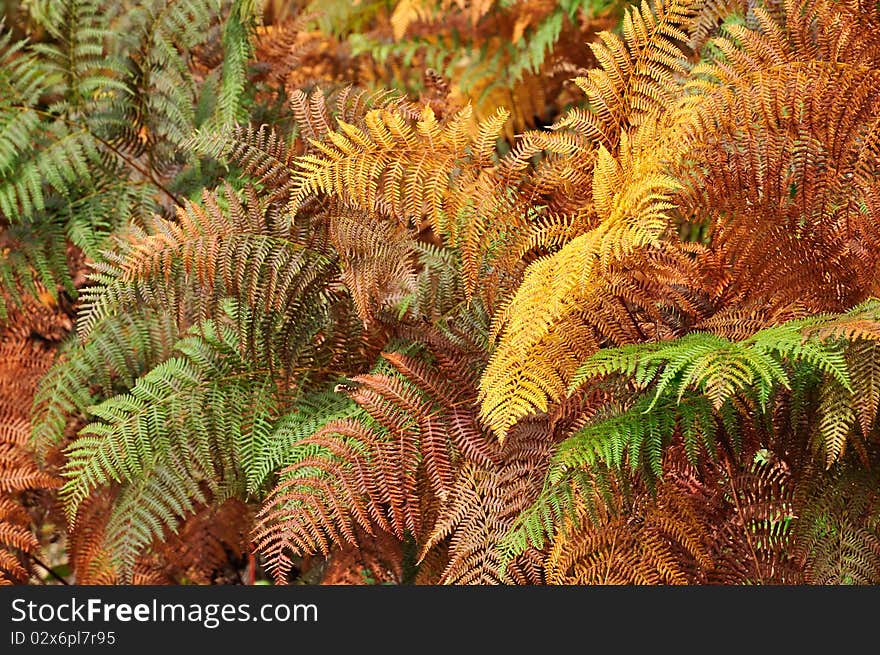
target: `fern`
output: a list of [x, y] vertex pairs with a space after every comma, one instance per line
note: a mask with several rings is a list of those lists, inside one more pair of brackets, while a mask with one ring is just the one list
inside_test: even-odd
[[[565, 343], [559, 341], [567, 319], [576, 313], [581, 305], [589, 307], [602, 301], [590, 297], [600, 294], [604, 281], [602, 272], [612, 261], [622, 259], [639, 249], [656, 243], [664, 232], [671, 196], [678, 187], [674, 180], [653, 170], [654, 164], [633, 162], [634, 169], [626, 173], [628, 185], [616, 193], [611, 214], [595, 229], [572, 240], [557, 253], [532, 263], [516, 295], [497, 320], [497, 324], [506, 324], [501, 343], [486, 371], [482, 385], [482, 413], [501, 439], [518, 418], [532, 411], [546, 411], [548, 398], [558, 397], [564, 388], [565, 379], [574, 371], [565, 371], [572, 358]], [[599, 156], [608, 158], [610, 170], [617, 168], [607, 151]], [[527, 352], [529, 364], [522, 357]], [[563, 365], [551, 364], [555, 360]]]
[[876, 579], [880, 557], [874, 494], [873, 474], [867, 471], [850, 469], [833, 472], [830, 476], [812, 478], [799, 488], [799, 514], [794, 526], [795, 543], [794, 554], [803, 569], [805, 579], [812, 584], [873, 584]]
[[[826, 378], [819, 405], [819, 426], [820, 442], [829, 466], [841, 456], [844, 442], [855, 421], [855, 402], [852, 378], [845, 355], [846, 349], [836, 339], [821, 339], [808, 335], [819, 330], [827, 331], [831, 325], [849, 322], [849, 315], [812, 317], [761, 330], [746, 340], [736, 343], [709, 334], [693, 333], [672, 342], [636, 345], [600, 351], [583, 365], [573, 379], [572, 389], [591, 378], [616, 374], [626, 375], [648, 392], [636, 411], [644, 415], [642, 424], [636, 421], [604, 425], [598, 434], [589, 430], [582, 435], [586, 445], [594, 435], [606, 450], [606, 462], [619, 467], [624, 444], [631, 448], [631, 458], [635, 467], [638, 460], [638, 445], [654, 428], [650, 415], [661, 416], [676, 412], [684, 397], [695, 392], [709, 401], [715, 410], [732, 409], [731, 402], [736, 395], [749, 397], [753, 406], [767, 413], [769, 400], [779, 389], [790, 390], [792, 386], [789, 371], [801, 362]], [[659, 466], [660, 453], [658, 447], [650, 460], [656, 472]], [[859, 383], [873, 372], [857, 369]], [[867, 425], [873, 424], [874, 414], [863, 419]], [[659, 446], [659, 439], [652, 437], [653, 443]]]
[[466, 399], [474, 393], [463, 376], [458, 361], [440, 356], [435, 364], [400, 353], [386, 353], [394, 372], [357, 377], [348, 392], [359, 408], [349, 419], [331, 421], [299, 444], [276, 489], [269, 495], [260, 514], [256, 538], [276, 578], [285, 579], [295, 555], [330, 552], [334, 546], [357, 542], [359, 530], [371, 535], [389, 533], [399, 540], [414, 539], [423, 562], [446, 543], [449, 552], [440, 579], [448, 583], [498, 583], [515, 579], [534, 580], [534, 574], [521, 559], [503, 573], [492, 545], [524, 506], [540, 478], [540, 461], [547, 448], [546, 432], [542, 433], [543, 443], [536, 444], [534, 434], [525, 433], [504, 451], [492, 447], [476, 421]]
[[199, 334], [183, 338], [174, 346], [178, 355], [161, 362], [136, 381], [129, 393], [112, 397], [90, 410], [95, 420], [82, 429], [78, 438], [68, 447], [64, 475], [67, 481], [60, 491], [69, 520], [74, 523], [83, 501], [95, 490], [115, 482], [122, 483], [107, 524], [106, 543], [124, 571], [130, 571], [141, 549], [163, 533], [166, 527], [176, 528], [181, 517], [192, 513], [196, 504], [210, 498], [224, 498], [244, 487], [245, 473], [253, 463], [255, 444], [265, 444], [279, 411], [278, 390], [265, 373], [250, 370], [239, 357], [235, 333], [229, 326], [205, 322]]
[[51, 446], [62, 443], [68, 422], [73, 417], [85, 414], [89, 407], [123, 389], [130, 388], [139, 377], [170, 356], [178, 335], [176, 326], [170, 315], [163, 313], [126, 312], [114, 320], [105, 320], [93, 330], [90, 340], [86, 344], [68, 343], [55, 364], [42, 379], [34, 397], [33, 428], [33, 444], [38, 453], [46, 452]]
[[[99, 0], [67, 0], [43, 18], [48, 38], [41, 43], [13, 42], [10, 33], [0, 36], [0, 218], [2, 236], [18, 249], [16, 257], [3, 256], [0, 271], [6, 292], [19, 301], [20, 284], [30, 288], [37, 280], [54, 294], [60, 284], [71, 297], [76, 293], [64, 255], [68, 241], [95, 259], [110, 232], [135, 215], [157, 211], [163, 202], [179, 203], [174, 177], [184, 162], [178, 148], [195, 128], [197, 95], [209, 85], [201, 84], [181, 53], [194, 51], [212, 36], [210, 26], [229, 12], [224, 46], [226, 67], [221, 76], [216, 126], [227, 125], [243, 116], [245, 61], [249, 55], [252, 8], [236, 2], [230, 11], [205, 0], [148, 1], [118, 10]], [[52, 240], [42, 241], [42, 233], [52, 234]]]
[[[67, 517], [67, 553], [79, 583], [230, 582], [260, 557], [277, 581], [316, 581], [351, 580], [344, 566], [361, 551], [375, 578], [450, 584], [540, 583], [739, 584], [873, 582], [880, 562], [875, 511], [880, 314], [877, 293], [880, 127], [880, 12], [863, 0], [776, 2], [649, 0], [624, 8], [617, 2], [365, 2], [349, 13], [330, 3], [322, 16], [298, 15], [283, 25], [258, 28], [263, 7], [247, 0], [149, 0], [133, 3], [69, 0], [25, 5], [30, 20], [0, 32], [0, 306], [6, 320], [0, 370], [0, 465], [0, 572], [12, 581], [27, 580], [40, 544], [27, 523], [57, 497]], [[76, 311], [77, 333], [64, 342]]]
[[[833, 173], [819, 165], [835, 152], [849, 152], [845, 162], [861, 161], [861, 134], [873, 133], [877, 106], [876, 87], [859, 64], [838, 62], [831, 53], [839, 42], [830, 5], [815, 3], [815, 12], [785, 12], [782, 26], [766, 11], [756, 10], [755, 28], [730, 25], [731, 36], [715, 40], [720, 53], [689, 71], [683, 44], [696, 4], [662, 2], [629, 12], [622, 40], [607, 34], [596, 52], [602, 66], [582, 82], [593, 112], [574, 110], [558, 123], [559, 135], [534, 136], [517, 160], [551, 144], [561, 156], [546, 165], [552, 185], [566, 190], [577, 177], [576, 164], [587, 169], [593, 193], [572, 195], [567, 211], [591, 217], [557, 251], [532, 263], [516, 295], [495, 319], [500, 342], [482, 383], [482, 413], [500, 437], [523, 415], [546, 411], [568, 385], [577, 365], [599, 347], [646, 341], [650, 330], [665, 331], [664, 339], [697, 329], [740, 336], [803, 314], [847, 309], [871, 296], [871, 276], [840, 239], [844, 223], [873, 244], [873, 229], [863, 223], [868, 200], [877, 191], [847, 163]], [[656, 292], [645, 295], [645, 276], [619, 277], [622, 270], [635, 271], [660, 250], [690, 252], [697, 266], [662, 291], [667, 308], [657, 314]], [[691, 221], [712, 225], [706, 250], [681, 243], [672, 235]], [[833, 147], [836, 139], [808, 115], [832, 105], [848, 136]], [[860, 31], [858, 51], [871, 51], [873, 30]], [[776, 109], [772, 120], [760, 119], [770, 96]], [[853, 106], [834, 100], [849, 95], [860, 98]], [[848, 8], [840, 20], [858, 21]], [[816, 265], [829, 272], [825, 278], [815, 276]], [[768, 212], [776, 212], [779, 220], [767, 221]], [[628, 218], [618, 226], [615, 216]]]
[[[305, 361], [317, 356], [321, 346], [315, 339], [321, 328], [333, 322], [329, 311], [335, 300], [325, 287], [334, 272], [332, 260], [286, 237], [282, 226], [274, 225], [276, 214], [270, 208], [262, 208], [252, 192], [246, 204], [242, 203], [230, 188], [223, 199], [209, 192], [204, 193], [205, 208], [192, 203], [178, 211], [179, 224], [156, 216], [147, 232], [136, 228], [119, 243], [120, 252], [101, 264], [92, 280], [100, 283], [84, 291], [84, 308], [80, 326], [80, 334], [85, 337], [98, 322], [135, 302], [162, 305], [185, 326], [195, 290], [199, 300], [196, 308], [204, 315], [214, 312], [224, 299], [231, 297], [239, 302], [237, 313], [242, 345], [271, 365], [292, 368], [298, 359]], [[228, 212], [221, 208], [221, 201], [228, 205]]]
[[[573, 388], [586, 383], [590, 378], [622, 375], [632, 380], [643, 393], [627, 407], [600, 414], [558, 446], [539, 501], [519, 518], [515, 528], [500, 545], [501, 551], [513, 555], [529, 545], [541, 548], [556, 530], [578, 510], [574, 500], [579, 493], [592, 493], [592, 478], [584, 473], [607, 467], [622, 469], [628, 463], [630, 470], [662, 478], [664, 453], [679, 436], [690, 463], [698, 463], [703, 449], [715, 458], [720, 446], [735, 452], [742, 448], [733, 441], [717, 443], [723, 435], [736, 439], [729, 426], [754, 422], [753, 429], [763, 429], [760, 417], [749, 417], [756, 410], [770, 413], [769, 401], [778, 402], [781, 391], [793, 388], [792, 378], [803, 376], [803, 366], [811, 369], [813, 379], [825, 379], [815, 406], [817, 436], [823, 462], [829, 467], [843, 458], [844, 444], [853, 437], [857, 400], [851, 392], [851, 380], [871, 375], [871, 367], [849, 370], [844, 348], [838, 340], [813, 336], [835, 334], [834, 326], [851, 324], [853, 313], [861, 318], [876, 310], [876, 302], [857, 307], [851, 314], [801, 319], [764, 330], [736, 344], [712, 335], [694, 333], [673, 342], [637, 345], [600, 351], [583, 365], [574, 379]], [[877, 413], [864, 419], [872, 426]], [[864, 342], [855, 342], [854, 348], [864, 348]], [[808, 409], [791, 407], [803, 415]]]
[[26, 298], [24, 307], [14, 310], [7, 325], [0, 329], [0, 585], [25, 583], [42, 578], [44, 572], [34, 566], [44, 558], [41, 523], [33, 519], [49, 511], [53, 503], [53, 496], [61, 481], [53, 472], [40, 467], [28, 440], [31, 427], [28, 402], [51, 360], [53, 343], [64, 330], [67, 317], [55, 306], [39, 303], [36, 298]]
[[[554, 64], [571, 59], [580, 60], [581, 54], [571, 44], [587, 40], [591, 28], [617, 18], [620, 4], [603, 0], [575, 0], [556, 4], [480, 2], [467, 7], [451, 2], [427, 3], [416, 0], [403, 0], [395, 4], [387, 29], [351, 34], [347, 39], [355, 55], [367, 56], [380, 65], [422, 66], [438, 72], [453, 83], [452, 95], [474, 105], [478, 118], [487, 118], [503, 106], [511, 112], [513, 129], [531, 127], [546, 113], [546, 105], [556, 102], [561, 79], [555, 79]], [[413, 92], [423, 90], [423, 81], [403, 73], [400, 82]], [[388, 31], [393, 38], [383, 38]]]

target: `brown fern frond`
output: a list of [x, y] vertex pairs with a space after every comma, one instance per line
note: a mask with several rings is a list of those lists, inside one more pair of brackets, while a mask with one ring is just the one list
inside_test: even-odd
[[852, 184], [865, 139], [880, 109], [877, 72], [833, 63], [784, 61], [773, 68], [749, 71], [747, 76], [713, 89], [699, 103], [697, 124], [680, 177], [686, 182], [683, 197], [688, 212], [704, 212], [713, 218], [712, 247], [730, 270], [729, 282], [721, 298], [722, 304], [764, 305], [771, 314], [798, 302], [809, 312], [844, 310], [864, 300], [876, 286], [873, 263], [879, 243], [867, 207], [876, 191], [876, 181]]
[[265, 69], [263, 76], [269, 84], [278, 87], [283, 87], [291, 70], [297, 65], [308, 48], [305, 42], [304, 28], [312, 16], [302, 14], [282, 22], [260, 26], [257, 30], [254, 46], [254, 57]]
[[794, 502], [795, 484], [790, 466], [771, 451], [761, 451], [754, 463], [740, 471], [728, 466], [717, 469], [719, 483], [714, 501], [727, 516], [713, 545], [715, 562], [710, 578], [712, 582], [726, 584], [763, 584], [798, 583], [799, 573], [791, 558], [791, 525], [798, 517]]
[[[293, 565], [292, 556], [320, 552], [328, 554], [333, 544], [355, 544], [355, 526], [359, 526], [370, 535], [378, 530], [394, 533], [401, 541], [408, 531], [420, 526], [420, 503], [414, 484], [413, 450], [400, 438], [398, 449], [355, 419], [330, 423], [302, 444], [316, 454], [281, 472], [281, 481], [272, 493], [258, 516], [259, 527], [253, 536], [277, 580], [284, 579]], [[398, 459], [401, 454], [407, 459], [404, 463]]]
[[876, 584], [880, 576], [880, 536], [877, 509], [876, 474], [872, 471], [848, 468], [831, 473], [809, 473], [798, 491], [798, 518], [794, 531], [794, 555], [803, 572], [805, 582], [812, 584]]
[[61, 479], [39, 467], [29, 447], [31, 432], [30, 412], [37, 383], [54, 359], [54, 347], [70, 326], [70, 320], [54, 302], [43, 304], [36, 298], [28, 298], [20, 308], [13, 309], [8, 317], [9, 322], [0, 331], [0, 582], [7, 584], [27, 582], [33, 572], [31, 556], [41, 555], [41, 544], [35, 533], [31, 512], [47, 502], [37, 491], [54, 490], [60, 486]]
[[699, 583], [714, 563], [707, 536], [710, 531], [710, 519], [699, 496], [673, 479], [661, 483], [655, 496], [648, 494], [638, 495], [625, 505], [622, 498], [618, 499], [620, 506], [610, 506], [598, 496], [587, 503], [581, 500], [576, 518], [563, 527], [554, 542], [547, 561], [547, 574], [550, 584], [678, 584]]
[[206, 506], [198, 510], [182, 524], [175, 534], [170, 534], [152, 550], [160, 563], [163, 575], [178, 584], [230, 584], [241, 583], [238, 573], [250, 546], [249, 534], [253, 520], [253, 513], [250, 507], [238, 499], [230, 499], [217, 506]]
[[69, 536], [68, 549], [77, 584], [96, 585], [112, 585], [124, 583], [139, 585], [191, 584], [230, 584], [241, 583], [238, 573], [249, 547], [249, 534], [253, 518], [251, 509], [241, 501], [233, 499], [217, 505], [203, 505], [182, 523], [175, 532], [168, 531], [137, 559], [129, 578], [123, 578], [120, 568], [106, 542], [106, 522], [112, 508], [113, 491], [92, 495], [82, 506], [76, 527]]
[[466, 372], [471, 364], [439, 337], [436, 344], [446, 343], [447, 349], [429, 347], [429, 353], [421, 357], [400, 353], [385, 353], [385, 358], [397, 372], [394, 376], [375, 374], [357, 376], [346, 390], [366, 415], [357, 418], [331, 422], [302, 443], [302, 457], [281, 474], [281, 481], [260, 511], [255, 539], [276, 579], [284, 580], [298, 556], [319, 552], [330, 553], [334, 547], [357, 543], [358, 535], [391, 535], [402, 542], [412, 537], [420, 553], [420, 560], [439, 564], [437, 552], [444, 553], [444, 564], [437, 571], [440, 581], [473, 583], [540, 580], [540, 566], [517, 559], [504, 575], [494, 545], [539, 492], [554, 435], [543, 422], [519, 429], [503, 448], [493, 441], [475, 415], [475, 378]]
[[699, 8], [693, 18], [688, 30], [690, 37], [689, 47], [695, 52], [699, 52], [706, 43], [716, 34], [721, 23], [727, 18], [734, 14], [744, 16], [753, 3], [749, 0], [705, 0]]
[[381, 312], [395, 309], [404, 299], [415, 294], [417, 290], [417, 277], [415, 267], [415, 244], [409, 231], [395, 222], [374, 220], [372, 216], [363, 212], [346, 211], [330, 218], [329, 238], [340, 257], [343, 279], [350, 292], [359, 315], [366, 325], [374, 321]]
[[427, 552], [443, 539], [449, 539], [449, 559], [440, 580], [446, 584], [499, 584], [519, 579], [521, 583], [536, 581], [533, 572], [519, 562], [511, 563], [502, 574], [500, 557], [494, 546], [511, 526], [516, 517], [526, 508], [539, 490], [540, 476], [531, 471], [523, 471], [512, 465], [496, 470], [480, 468], [471, 464], [459, 471], [459, 476], [451, 502], [442, 510], [432, 533], [424, 544], [423, 552]]
[[106, 521], [112, 507], [113, 493], [108, 491], [100, 494], [94, 494], [84, 502], [81, 508], [76, 528], [69, 534], [67, 547], [71, 567], [79, 584], [105, 585], [115, 584], [119, 578], [116, 566], [104, 542]]
[[454, 489], [441, 509], [431, 532], [421, 546], [421, 558], [425, 557], [439, 544], [448, 542], [448, 561], [440, 580], [445, 584], [534, 584], [543, 582], [543, 566], [534, 549], [528, 549], [503, 567], [497, 545], [519, 516], [538, 497], [555, 438], [544, 421], [519, 425], [504, 446], [498, 449], [495, 464], [488, 466], [471, 461], [458, 468]]
[[269, 192], [267, 196], [269, 203], [285, 201], [289, 198], [293, 184], [292, 160], [296, 151], [287, 145], [283, 137], [266, 124], [256, 129], [251, 125], [244, 127], [236, 127], [228, 138], [220, 143], [220, 148], [227, 148], [225, 155], [230, 159], [238, 163], [247, 174], [251, 176]]
[[321, 140], [334, 128], [325, 96], [320, 90], [315, 90], [308, 94], [300, 88], [290, 94], [289, 102], [301, 134], [307, 142]]

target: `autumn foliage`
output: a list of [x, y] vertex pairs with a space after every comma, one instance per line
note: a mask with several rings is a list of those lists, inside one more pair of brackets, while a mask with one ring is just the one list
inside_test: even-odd
[[316, 2], [69, 0], [9, 5], [0, 32], [0, 577], [10, 583], [156, 584], [347, 583], [451, 584], [873, 584], [880, 581], [880, 427], [880, 8], [869, 0], [591, 0]]

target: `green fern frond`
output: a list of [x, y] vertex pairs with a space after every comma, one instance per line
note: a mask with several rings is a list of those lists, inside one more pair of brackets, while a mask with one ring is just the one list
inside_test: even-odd
[[178, 336], [176, 323], [172, 315], [162, 312], [129, 311], [100, 322], [91, 333], [88, 343], [80, 343], [73, 339], [63, 348], [58, 360], [41, 380], [34, 398], [32, 438], [37, 453], [46, 453], [51, 445], [62, 443], [67, 422], [86, 415], [89, 407], [104, 399], [132, 386], [138, 378], [170, 356]]
[[293, 410], [279, 417], [269, 429], [259, 434], [254, 433], [254, 438], [243, 454], [244, 467], [246, 472], [248, 493], [255, 494], [263, 488], [270, 475], [282, 467], [292, 463], [298, 454], [297, 448], [300, 442], [323, 427], [330, 422], [352, 417], [357, 414], [357, 408], [350, 398], [335, 392], [323, 391], [304, 395], [294, 401]]
[[246, 121], [248, 117], [244, 109], [242, 101], [244, 97], [248, 63], [253, 51], [252, 42], [257, 4], [252, 0], [235, 0], [223, 28], [222, 44], [223, 48], [223, 60], [215, 113], [203, 128], [221, 132]]
[[131, 565], [139, 549], [207, 498], [222, 499], [234, 493], [243, 495], [249, 467], [254, 460], [256, 444], [263, 444], [280, 411], [281, 393], [268, 372], [250, 368], [241, 357], [234, 327], [209, 320], [174, 345], [178, 354], [157, 365], [135, 382], [129, 393], [114, 396], [89, 410], [93, 419], [66, 450], [68, 459], [63, 472], [66, 482], [60, 492], [69, 521], [74, 525], [80, 505], [94, 490], [116, 483], [122, 485], [109, 526], [116, 521], [128, 526], [107, 532], [111, 543], [117, 545], [119, 561]]
[[[614, 480], [611, 471], [600, 464], [590, 469], [577, 469], [565, 471], [560, 467], [551, 467], [545, 479], [543, 489], [534, 503], [517, 517], [506, 534], [500, 540], [497, 546], [503, 568], [530, 548], [543, 550], [552, 542], [554, 534], [565, 521], [576, 521], [578, 510], [581, 506], [593, 520], [598, 520], [597, 499], [610, 505], [613, 501], [612, 485]], [[578, 527], [576, 522], [570, 526], [573, 530]]]
[[[206, 43], [221, 24], [228, 28], [222, 45], [228, 52], [220, 83], [217, 126], [244, 119], [246, 61], [249, 56], [254, 7], [249, 2], [219, 3], [209, 0], [150, 0], [120, 7], [102, 0], [64, 0], [40, 18], [48, 38], [37, 43], [13, 42], [10, 33], [0, 34], [0, 227], [24, 225], [39, 232], [48, 225], [56, 226], [90, 258], [97, 258], [109, 233], [133, 216], [160, 210], [157, 198], [163, 195], [177, 203], [180, 199], [170, 190], [172, 173], [183, 161], [179, 146], [196, 128], [194, 111], [199, 93], [211, 85], [197, 77], [188, 58], [180, 56]], [[21, 285], [28, 287], [38, 280], [54, 295], [57, 286], [64, 286], [71, 296], [76, 296], [64, 258], [67, 244], [53, 237], [40, 247], [30, 247], [34, 240], [19, 230], [14, 236], [15, 253], [0, 263], [4, 294], [16, 299]]]
[[789, 388], [791, 384], [784, 364], [803, 361], [832, 376], [844, 389], [851, 389], [843, 347], [836, 341], [805, 336], [807, 331], [829, 323], [829, 317], [820, 316], [809, 319], [798, 320], [761, 330], [743, 341], [733, 342], [713, 334], [695, 332], [673, 341], [627, 346], [599, 351], [579, 368], [570, 385], [569, 392], [581, 386], [586, 380], [615, 373], [630, 376], [641, 386], [653, 385], [655, 402], [669, 391], [681, 398], [688, 390], [695, 389], [706, 395], [719, 408], [736, 393], [745, 390], [753, 391], [762, 405], [766, 405], [772, 390], [777, 387]]
[[55, 18], [46, 24], [47, 30], [54, 39], [49, 43], [35, 43], [32, 50], [42, 56], [42, 60], [48, 74], [59, 80], [59, 88], [64, 100], [52, 107], [53, 113], [63, 113], [71, 116], [84, 111], [97, 112], [106, 107], [109, 99], [118, 94], [125, 94], [129, 91], [121, 80], [124, 64], [114, 55], [107, 56], [105, 45], [112, 35], [103, 3], [99, 0], [65, 0], [60, 4], [63, 8]]

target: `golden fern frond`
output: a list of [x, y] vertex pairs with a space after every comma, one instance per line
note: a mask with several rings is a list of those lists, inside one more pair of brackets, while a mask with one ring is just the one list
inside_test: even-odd
[[[322, 156], [330, 135], [344, 123], [353, 129], [367, 129], [364, 117], [370, 111], [384, 110], [399, 116], [402, 120], [411, 122], [418, 119], [420, 113], [406, 98], [392, 91], [382, 91], [370, 94], [365, 90], [349, 86], [327, 96], [319, 87], [308, 93], [299, 87], [289, 94], [288, 103], [295, 122], [297, 139], [291, 140], [277, 128], [266, 124], [239, 126], [225, 132], [198, 132], [184, 144], [198, 153], [226, 159], [238, 165], [266, 191], [267, 204], [292, 202], [302, 190], [297, 181], [300, 171], [296, 163], [297, 156]], [[295, 201], [292, 211], [296, 211], [300, 203]]]
[[600, 32], [598, 41], [590, 45], [601, 68], [589, 71], [587, 76], [576, 78], [575, 82], [583, 90], [598, 122], [579, 111], [564, 117], [556, 126], [570, 126], [576, 121], [585, 135], [614, 151], [620, 135], [632, 126], [638, 126], [649, 113], [669, 109], [678, 97], [678, 78], [687, 73], [685, 53], [682, 49], [689, 40], [687, 30], [702, 0], [644, 0], [640, 6], [632, 6], [626, 12], [623, 22], [623, 39], [610, 32]]
[[420, 20], [425, 20], [434, 13], [436, 3], [431, 0], [398, 0], [390, 17], [390, 22], [393, 32], [394, 38], [399, 41], [406, 32], [410, 24]]
[[512, 269], [520, 263], [529, 263], [538, 257], [554, 252], [576, 237], [587, 232], [595, 226], [596, 221], [591, 212], [581, 212], [574, 214], [567, 214], [547, 213], [531, 224], [522, 233], [515, 236], [516, 241], [511, 244], [507, 253], [505, 253], [499, 265], [508, 270]]
[[302, 93], [291, 98], [297, 119], [308, 139], [305, 153], [294, 158], [294, 184], [290, 195], [292, 212], [298, 211], [311, 198], [328, 194], [348, 210], [353, 208], [373, 216], [373, 220], [396, 219], [401, 225], [430, 230], [448, 246], [462, 250], [466, 290], [472, 294], [485, 267], [483, 261], [486, 252], [518, 222], [507, 180], [492, 175], [497, 140], [509, 114], [501, 109], [483, 121], [475, 120], [470, 105], [452, 115], [439, 120], [428, 103], [414, 117], [412, 107], [393, 95], [381, 96], [368, 103], [361, 102], [362, 94], [342, 94], [337, 100], [337, 116], [331, 121], [324, 107], [324, 98], [313, 93], [308, 102]]
[[[579, 358], [568, 355], [563, 333], [571, 328], [571, 318], [595, 305], [613, 301], [613, 294], [607, 293], [603, 273], [635, 252], [657, 244], [670, 224], [669, 210], [673, 208], [672, 199], [680, 187], [677, 181], [664, 173], [657, 160], [645, 151], [647, 135], [660, 135], [660, 127], [644, 130], [644, 134], [632, 139], [625, 135], [621, 138], [621, 155], [616, 160], [604, 147], [600, 149], [594, 192], [600, 195], [598, 205], [608, 212], [595, 229], [572, 240], [556, 253], [531, 263], [515, 296], [496, 320], [495, 331], [503, 330], [500, 343], [488, 365], [481, 382], [481, 415], [502, 440], [507, 431], [520, 417], [535, 411], [547, 411], [548, 401], [561, 396]], [[598, 326], [600, 333], [626, 341], [625, 331], [613, 328], [613, 320]]]
[[396, 217], [405, 224], [412, 222], [420, 226], [427, 222], [439, 233], [443, 233], [444, 217], [457, 215], [462, 200], [450, 192], [456, 167], [467, 161], [466, 172], [486, 165], [494, 149], [495, 139], [506, 117], [504, 111], [481, 125], [475, 125], [470, 107], [466, 107], [448, 120], [438, 121], [430, 107], [425, 105], [418, 120], [413, 122], [401, 110], [380, 108], [369, 111], [364, 118], [364, 129], [342, 120], [338, 120], [339, 130], [327, 133], [327, 142], [311, 142], [321, 154], [297, 157], [297, 188], [293, 196], [294, 207], [299, 206], [309, 194], [322, 193], [337, 197], [355, 207]]

